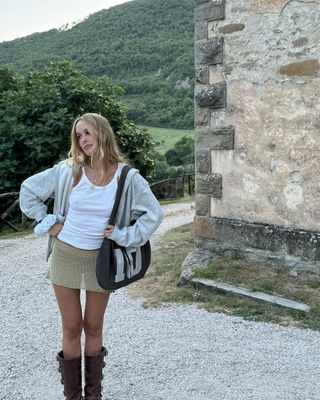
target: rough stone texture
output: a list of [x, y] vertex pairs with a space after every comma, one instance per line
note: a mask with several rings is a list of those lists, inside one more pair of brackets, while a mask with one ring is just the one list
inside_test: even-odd
[[224, 75], [222, 69], [219, 69], [220, 66], [209, 66], [209, 84], [220, 84], [225, 82]]
[[231, 24], [225, 25], [221, 27], [219, 27], [218, 32], [224, 34], [228, 34], [241, 31], [244, 29], [245, 29], [245, 25], [241, 23], [235, 23]]
[[177, 286], [181, 286], [187, 284], [190, 280], [194, 273], [195, 269], [208, 266], [217, 256], [212, 253], [211, 251], [207, 250], [196, 249], [189, 253], [183, 262], [182, 267], [182, 272], [177, 282]]
[[222, 63], [223, 57], [223, 38], [213, 38], [209, 40], [201, 40], [196, 42], [195, 49], [196, 65], [203, 64], [208, 65], [212, 65]]
[[[280, 13], [287, 4], [293, 0], [271, 0], [273, 1], [267, 0], [250, 0], [249, 3], [249, 10], [251, 10], [257, 13], [265, 13], [269, 12]], [[303, 3], [316, 3], [320, 4], [320, 0], [301, 0], [298, 2]]]
[[[280, 67], [291, 63], [309, 60], [319, 60], [319, 33], [320, 19], [319, 2], [290, 1], [283, 9], [281, 13], [271, 12], [262, 13], [254, 12], [248, 8], [247, 0], [231, 0], [226, 2], [226, 19], [214, 25], [208, 37], [218, 35], [220, 27], [234, 23], [241, 23], [245, 25], [245, 29], [235, 34], [226, 34], [224, 38], [224, 67], [227, 81], [242, 79], [260, 83], [271, 80], [278, 81], [288, 80], [300, 83], [309, 81], [310, 77], [285, 77], [279, 73]], [[273, 8], [275, 1], [267, 1], [263, 2]], [[297, 40], [302, 40], [298, 48], [296, 44]], [[301, 44], [307, 40], [305, 44]]]
[[196, 178], [196, 192], [202, 194], [207, 194], [213, 197], [217, 198], [221, 198], [222, 194], [222, 179], [221, 175], [215, 174], [211, 174], [213, 175], [197, 175]]
[[184, 187], [182, 178], [173, 178], [171, 179], [167, 179], [157, 183], [150, 186], [152, 191], [157, 198], [157, 199], [180, 198], [184, 196]]
[[203, 150], [199, 151], [196, 151], [195, 157], [195, 161], [196, 173], [205, 174], [209, 174], [210, 170], [210, 155], [209, 150]]
[[207, 108], [199, 107], [195, 104], [195, 126], [208, 126], [210, 125], [211, 117], [211, 110]]
[[199, 194], [200, 193], [196, 194], [196, 199], [195, 214], [198, 216], [204, 216], [209, 217], [210, 205], [210, 200], [208, 196], [207, 195]]
[[276, 264], [280, 266], [288, 267], [298, 273], [305, 271], [311, 271], [320, 275], [320, 261], [310, 260], [301, 260], [301, 258], [288, 255], [286, 253], [267, 250], [263, 250], [255, 248], [239, 248], [231, 243], [217, 241], [207, 238], [203, 238], [195, 236], [195, 243], [198, 248], [209, 250], [222, 256], [249, 260], [256, 262], [262, 262], [266, 264], [274, 265]]
[[316, 76], [319, 71], [320, 67], [319, 61], [317, 60], [305, 60], [307, 61], [303, 61], [291, 63], [280, 67], [279, 72], [281, 74], [289, 76]]
[[195, 75], [196, 83], [199, 83], [208, 85], [210, 83], [209, 80], [209, 68], [207, 67], [201, 67], [197, 69]]
[[211, 128], [200, 128], [196, 129], [196, 138], [195, 142], [198, 149], [223, 150], [234, 150], [234, 126], [227, 126], [229, 127]]
[[195, 25], [195, 31], [194, 33], [195, 41], [206, 39], [208, 38], [208, 33], [207, 22], [205, 21], [201, 21]]
[[320, 231], [308, 231], [261, 223], [255, 223], [233, 219], [219, 218], [196, 217], [195, 222], [195, 232], [197, 237], [212, 240], [223, 243], [231, 243], [233, 248], [244, 249], [249, 248], [266, 250], [274, 252], [280, 252], [287, 255], [301, 259], [320, 261]]
[[210, 2], [203, 2], [203, 4], [200, 4], [196, 7], [195, 12], [195, 19], [196, 23], [203, 21], [214, 20], [220, 20], [224, 18], [224, 14], [225, 10], [224, 4], [214, 4]]
[[217, 108], [221, 108], [225, 107], [226, 97], [226, 88], [224, 84], [218, 84], [214, 85], [210, 85], [201, 90], [195, 95], [196, 102], [199, 107]]
[[[303, 85], [286, 81], [282, 82], [272, 81], [259, 85], [246, 80], [234, 80], [228, 83], [228, 108], [223, 122], [236, 127], [234, 154], [213, 152], [211, 170], [222, 175], [224, 184], [223, 203], [211, 201], [212, 216], [254, 221], [259, 221], [304, 229], [318, 230], [320, 225], [320, 213], [319, 206], [320, 198], [318, 176], [313, 172], [319, 170], [320, 142], [318, 138], [319, 128], [320, 102], [318, 94], [320, 84], [320, 77]], [[232, 106], [232, 113], [228, 110]]]

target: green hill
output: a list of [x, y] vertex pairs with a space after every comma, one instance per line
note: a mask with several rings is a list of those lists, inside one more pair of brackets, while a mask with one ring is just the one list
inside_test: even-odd
[[146, 128], [150, 134], [155, 144], [155, 148], [159, 153], [163, 155], [169, 150], [173, 148], [175, 144], [185, 136], [189, 137], [194, 138], [194, 130], [187, 130], [179, 129], [165, 128], [147, 127], [139, 126], [142, 128]]
[[55, 29], [42, 33], [38, 33], [12, 41], [0, 43], [0, 64], [6, 64], [20, 72], [33, 68], [40, 69], [52, 62], [64, 59], [71, 60], [80, 71], [90, 78], [106, 75], [124, 88], [128, 116], [136, 122], [144, 125], [183, 128], [193, 128], [193, 77], [194, 73], [193, 60], [193, 18], [194, 0], [135, 0], [91, 15], [82, 22], [69, 29]]

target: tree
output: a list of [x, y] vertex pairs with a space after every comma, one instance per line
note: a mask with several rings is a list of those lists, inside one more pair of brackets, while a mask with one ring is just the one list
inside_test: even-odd
[[[21, 183], [26, 177], [50, 166], [61, 159], [66, 157], [70, 146], [69, 138], [72, 123], [75, 117], [85, 112], [97, 112], [107, 117], [116, 134], [121, 149], [144, 176], [148, 176], [153, 168], [153, 161], [151, 157], [153, 146], [150, 135], [144, 130], [139, 129], [125, 117], [123, 104], [117, 101], [122, 92], [121, 88], [117, 87], [106, 76], [93, 80], [86, 78], [68, 62], [59, 62], [50, 65], [41, 71], [30, 70], [25, 76], [16, 76], [8, 70], [3, 71], [3, 75], [12, 76], [11, 86], [5, 88], [0, 95], [0, 192], [18, 190]], [[0, 85], [2, 74], [0, 69]]]
[[173, 148], [168, 150], [165, 154], [166, 159], [169, 165], [176, 166], [182, 165], [193, 164], [194, 162], [194, 139], [188, 136], [184, 136], [177, 142], [176, 142]]

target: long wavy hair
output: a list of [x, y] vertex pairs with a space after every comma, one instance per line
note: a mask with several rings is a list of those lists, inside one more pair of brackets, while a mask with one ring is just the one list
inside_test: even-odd
[[[91, 165], [95, 165], [100, 169], [108, 170], [106, 169], [112, 164], [122, 162], [127, 162], [126, 158], [123, 156], [118, 147], [113, 130], [110, 125], [107, 119], [99, 114], [95, 113], [86, 113], [76, 118], [73, 124], [71, 132], [71, 147], [68, 155], [72, 160], [72, 173], [74, 180], [74, 186], [78, 183], [82, 174], [82, 167], [87, 163]], [[86, 125], [89, 132], [94, 135], [97, 141], [94, 153], [91, 157], [87, 157], [80, 147], [78, 138], [76, 132], [76, 126], [79, 121], [83, 121]]]

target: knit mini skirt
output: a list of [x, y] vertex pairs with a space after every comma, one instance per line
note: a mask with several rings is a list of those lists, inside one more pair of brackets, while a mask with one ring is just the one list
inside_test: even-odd
[[99, 292], [108, 292], [100, 287], [97, 281], [96, 274], [96, 260], [99, 250], [85, 250], [76, 248], [63, 242], [58, 239], [55, 239], [51, 256], [50, 255], [49, 266], [46, 276], [53, 284], [59, 285], [70, 288]]

